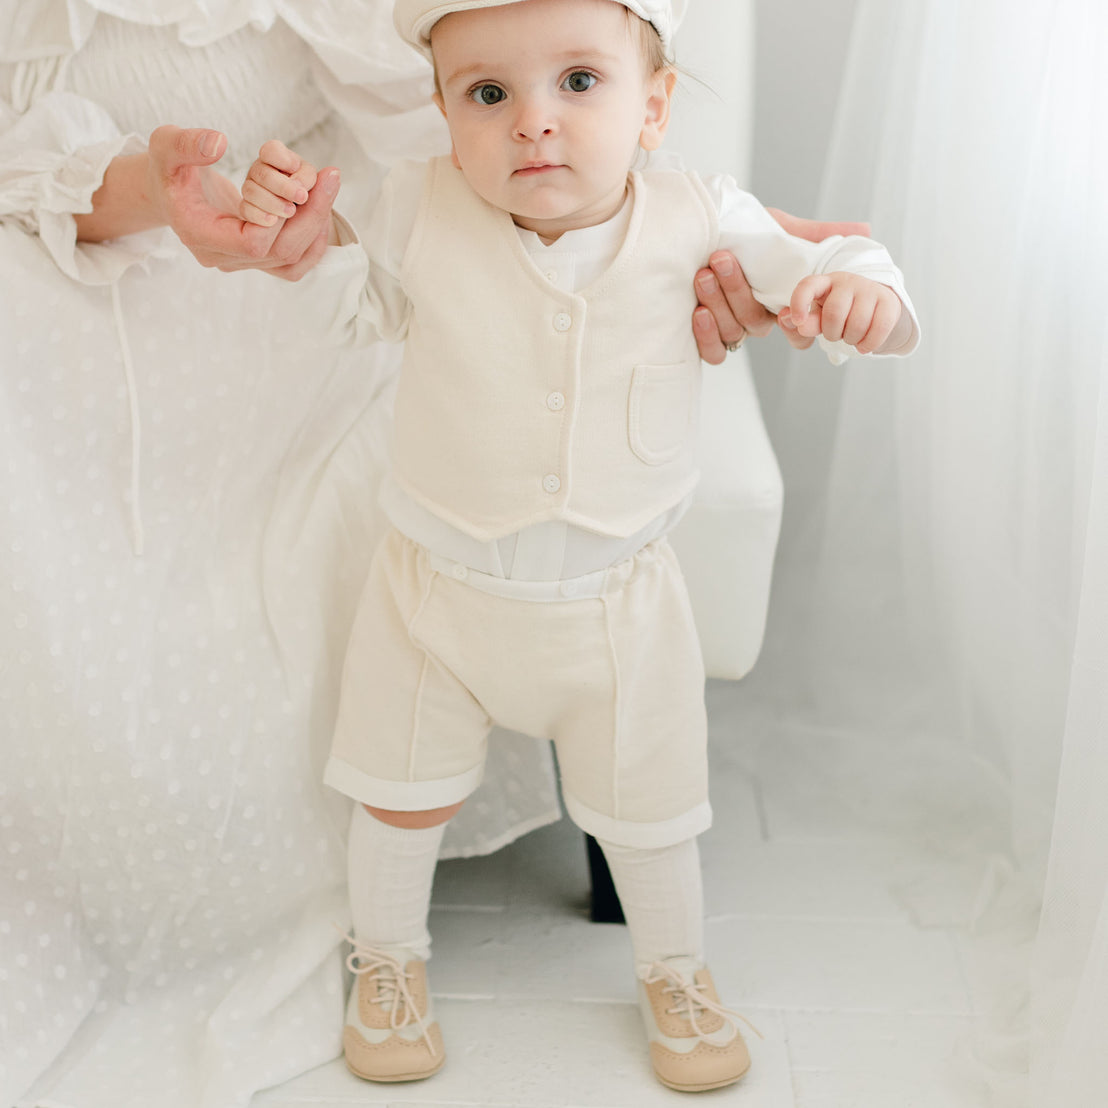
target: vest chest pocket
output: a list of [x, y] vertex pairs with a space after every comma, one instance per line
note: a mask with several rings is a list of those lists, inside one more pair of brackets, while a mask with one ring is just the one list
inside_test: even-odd
[[637, 365], [633, 371], [629, 397], [628, 428], [630, 448], [638, 458], [649, 465], [661, 465], [679, 456], [686, 447], [694, 422], [694, 407], [697, 401], [697, 366], [689, 361], [671, 365]]

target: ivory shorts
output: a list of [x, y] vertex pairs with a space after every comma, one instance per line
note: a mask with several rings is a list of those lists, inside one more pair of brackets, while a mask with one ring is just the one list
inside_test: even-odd
[[555, 742], [565, 806], [577, 825], [600, 839], [635, 847], [663, 846], [694, 836], [709, 826], [703, 663], [682, 574], [668, 542], [651, 543], [631, 558], [590, 577], [562, 583], [522, 584], [525, 597], [496, 594], [518, 586], [443, 562], [395, 530], [387, 534], [375, 556], [354, 623], [346, 660], [336, 730], [324, 780], [362, 803], [391, 810], [422, 810], [450, 805], [467, 797], [480, 783], [492, 724]]

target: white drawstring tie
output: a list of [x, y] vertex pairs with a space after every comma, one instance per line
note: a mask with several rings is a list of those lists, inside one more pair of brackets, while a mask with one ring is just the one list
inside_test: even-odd
[[141, 467], [141, 419], [133, 363], [122, 312], [118, 280], [111, 284], [112, 305], [119, 343], [128, 398], [131, 436], [130, 483], [130, 509], [133, 551], [136, 556], [142, 556], [144, 552], [144, 531], [140, 499], [141, 489], [140, 481]]

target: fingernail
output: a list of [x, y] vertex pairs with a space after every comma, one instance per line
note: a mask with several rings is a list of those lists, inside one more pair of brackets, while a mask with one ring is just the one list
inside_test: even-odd
[[729, 256], [725, 255], [711, 262], [712, 268], [718, 274], [723, 277], [728, 277], [732, 275], [733, 271], [733, 265]]
[[712, 274], [705, 274], [697, 278], [697, 286], [704, 294], [714, 294], [718, 289], [718, 283]]
[[340, 181], [338, 173], [331, 173], [322, 181], [322, 187], [325, 195], [329, 197], [334, 197], [338, 193]]
[[213, 157], [216, 153], [218, 149], [220, 136], [219, 133], [210, 131], [205, 134], [200, 143], [200, 150], [203, 156], [208, 157]]
[[309, 193], [306, 189], [300, 188], [295, 196], [295, 204], [301, 204], [307, 201]]

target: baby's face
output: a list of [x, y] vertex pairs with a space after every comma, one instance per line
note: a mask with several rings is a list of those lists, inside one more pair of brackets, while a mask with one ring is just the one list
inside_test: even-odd
[[451, 130], [453, 161], [479, 195], [549, 241], [570, 229], [598, 224], [615, 215], [624, 200], [627, 173], [638, 148], [653, 149], [660, 143], [667, 122], [672, 74], [649, 74], [640, 44], [631, 31], [625, 7], [610, 0], [525, 0], [500, 6], [453, 13], [442, 18], [432, 29], [432, 45], [441, 91], [436, 97]]

